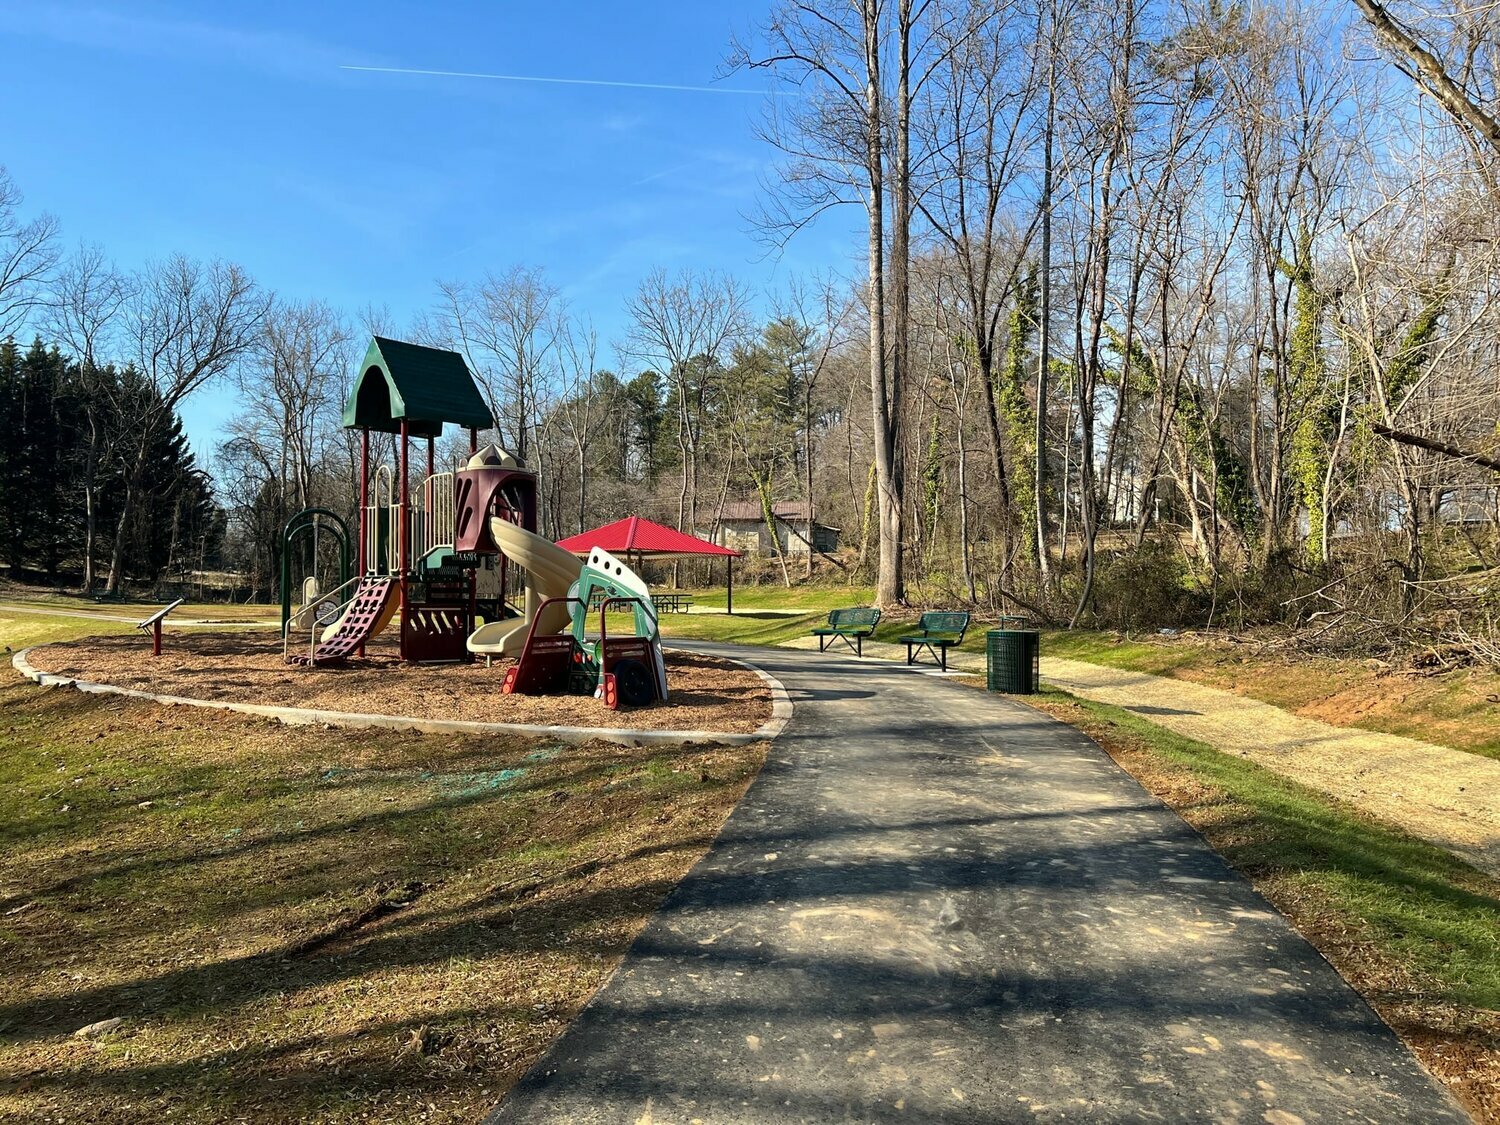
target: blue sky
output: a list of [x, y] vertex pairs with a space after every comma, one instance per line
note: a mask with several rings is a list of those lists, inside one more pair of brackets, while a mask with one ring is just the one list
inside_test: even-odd
[[[771, 259], [747, 220], [774, 155], [752, 132], [765, 104], [763, 96], [378, 73], [342, 69], [350, 65], [752, 89], [765, 86], [762, 76], [716, 77], [732, 32], [748, 30], [766, 14], [770, 0], [647, 3], [377, 2], [75, 4], [67, 0], [5, 0], [0, 5], [0, 40], [7, 74], [0, 91], [0, 156], [34, 209], [57, 214], [68, 242], [100, 242], [124, 266], [173, 251], [238, 260], [264, 284], [294, 298], [321, 298], [350, 312], [386, 305], [399, 326], [433, 301], [435, 279], [472, 278], [519, 263], [542, 266], [575, 307], [592, 315], [604, 340], [623, 332], [623, 300], [652, 266], [718, 269], [763, 287], [810, 268], [847, 268], [860, 249], [848, 215], [823, 222]], [[217, 421], [233, 408], [224, 390], [209, 390], [186, 411], [196, 445], [206, 453]]]

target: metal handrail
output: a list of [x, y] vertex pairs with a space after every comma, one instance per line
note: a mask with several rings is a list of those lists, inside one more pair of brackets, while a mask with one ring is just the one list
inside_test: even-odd
[[[320, 596], [315, 602], [320, 603], [328, 602], [351, 585], [357, 586], [355, 594], [342, 602], [335, 604], [335, 611], [341, 614], [350, 606], [357, 596], [358, 586], [364, 576], [355, 576], [326, 595]], [[316, 650], [319, 631], [327, 626], [318, 620], [315, 612], [309, 640], [309, 665]], [[287, 659], [292, 629], [292, 623], [289, 617], [283, 636], [283, 660]]]
[[[453, 547], [455, 539], [456, 515], [456, 500], [454, 486], [454, 475], [451, 471], [431, 474], [423, 480], [422, 491], [424, 516], [422, 530], [420, 557], [424, 557], [439, 547]], [[447, 488], [440, 488], [445, 482]]]
[[[395, 573], [396, 569], [392, 564], [392, 553], [399, 549], [396, 545], [399, 536], [396, 518], [390, 519], [385, 552], [380, 553], [379, 523], [378, 514], [383, 507], [394, 514], [400, 507], [395, 500], [394, 470], [389, 464], [378, 465], [374, 473], [370, 495], [371, 503], [364, 509], [367, 565], [372, 569], [379, 570], [383, 567], [385, 573]], [[381, 491], [382, 481], [385, 486], [385, 504], [381, 504]]]

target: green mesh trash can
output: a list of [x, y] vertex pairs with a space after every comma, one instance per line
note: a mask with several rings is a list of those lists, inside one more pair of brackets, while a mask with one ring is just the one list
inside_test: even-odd
[[987, 672], [987, 688], [992, 691], [1013, 694], [1035, 694], [1039, 689], [1039, 667], [1040, 633], [1034, 630], [997, 629], [986, 632]]

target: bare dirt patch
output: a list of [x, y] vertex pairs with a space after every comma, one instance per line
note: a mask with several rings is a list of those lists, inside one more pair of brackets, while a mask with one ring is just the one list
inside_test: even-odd
[[1400, 736], [1329, 725], [1223, 689], [1118, 668], [1043, 657], [1045, 678], [1072, 693], [1130, 711], [1168, 730], [1254, 762], [1447, 849], [1484, 870], [1500, 876], [1500, 760]]
[[202, 699], [433, 719], [602, 727], [753, 732], [771, 717], [769, 686], [753, 671], [723, 660], [681, 652], [666, 653], [670, 699], [664, 704], [612, 712], [599, 700], [577, 696], [538, 697], [501, 694], [500, 687], [509, 662], [417, 666], [400, 663], [394, 640], [382, 637], [369, 647], [367, 656], [343, 667], [309, 668], [286, 664], [279, 636], [246, 632], [197, 632], [169, 636], [162, 657], [153, 658], [149, 643], [137, 635], [99, 636], [33, 648], [29, 660], [41, 671], [137, 690]]
[[1492, 757], [1500, 757], [1500, 670], [1442, 657], [1430, 650], [1380, 659], [1302, 651], [1289, 645], [1282, 634], [1229, 634], [1190, 632], [1177, 635], [1127, 638], [1117, 633], [1050, 637], [1049, 654], [1094, 661], [1229, 690], [1329, 724], [1406, 736]]

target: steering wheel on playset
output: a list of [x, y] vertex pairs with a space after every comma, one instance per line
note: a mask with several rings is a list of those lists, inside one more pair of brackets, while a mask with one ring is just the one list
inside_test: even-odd
[[615, 679], [616, 689], [620, 703], [634, 707], [645, 706], [655, 701], [656, 695], [654, 679], [651, 673], [641, 661], [631, 658], [624, 658], [614, 664], [612, 673]]

